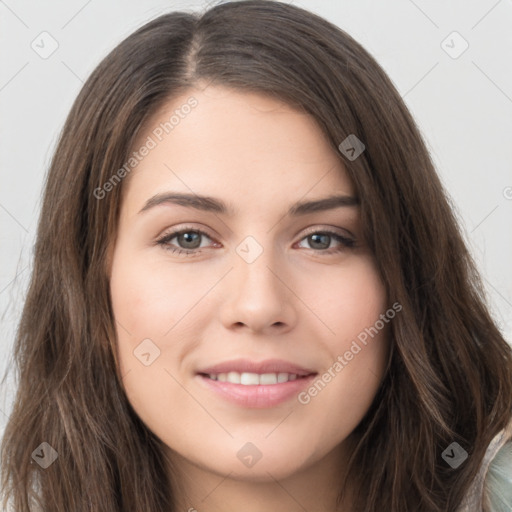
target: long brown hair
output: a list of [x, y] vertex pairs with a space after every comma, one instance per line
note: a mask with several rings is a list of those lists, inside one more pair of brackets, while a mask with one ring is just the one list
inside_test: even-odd
[[[481, 282], [417, 126], [389, 78], [369, 53], [340, 28], [301, 8], [268, 0], [252, 0], [220, 4], [201, 14], [176, 12], [159, 16], [128, 37], [105, 58], [88, 79], [69, 113], [48, 173], [36, 240], [33, 272], [15, 342], [14, 356], [19, 381], [12, 414], [5, 430], [2, 447], [2, 488], [5, 507], [9, 498], [17, 512], [30, 511], [33, 499], [45, 510], [80, 511], [173, 511], [173, 477], [165, 460], [163, 443], [139, 420], [123, 392], [115, 354], [115, 324], [109, 296], [108, 247], [115, 240], [123, 180], [102, 199], [95, 194], [125, 163], [133, 143], [144, 122], [166, 102], [201, 81], [271, 95], [312, 115], [346, 167], [359, 195], [365, 236], [375, 257], [391, 303], [399, 302], [403, 309], [391, 323], [392, 351], [388, 371], [367, 414], [355, 430], [358, 437], [347, 472], [355, 486], [353, 511], [455, 511], [479, 467], [488, 444], [512, 417], [512, 351], [495, 324], [487, 308]], [[455, 441], [469, 453], [468, 459], [455, 470], [442, 459], [442, 451]], [[352, 133], [365, 143], [365, 151], [355, 160], [345, 157], [337, 148]], [[47, 442], [59, 456], [46, 470], [34, 462], [33, 451], [48, 449]]]

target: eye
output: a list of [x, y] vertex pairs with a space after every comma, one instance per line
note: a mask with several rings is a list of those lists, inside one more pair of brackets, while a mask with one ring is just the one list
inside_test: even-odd
[[[176, 254], [193, 255], [199, 254], [205, 246], [201, 245], [202, 237], [213, 240], [205, 231], [195, 228], [187, 227], [166, 234], [155, 242], [163, 248]], [[309, 233], [301, 239], [301, 242], [306, 239], [311, 246], [310, 249], [323, 254], [331, 254], [355, 247], [356, 243], [354, 239], [331, 230], [316, 230]], [[338, 247], [330, 247], [333, 240], [339, 244]], [[171, 243], [175, 238], [179, 245], [177, 246]]]
[[[211, 240], [211, 239], [206, 232], [196, 228], [190, 228], [186, 227], [167, 234], [155, 242], [160, 245], [166, 250], [179, 254], [196, 254], [200, 253], [201, 243], [201, 237], [205, 237]], [[183, 244], [184, 248], [170, 244], [171, 240], [176, 238], [179, 244]]]
[[[300, 241], [307, 240], [313, 249], [323, 249], [319, 252], [326, 254], [340, 253], [341, 251], [355, 247], [356, 243], [354, 239], [353, 239], [331, 230], [324, 230], [320, 231], [316, 230], [309, 233]], [[330, 242], [334, 239], [340, 246], [332, 248]]]

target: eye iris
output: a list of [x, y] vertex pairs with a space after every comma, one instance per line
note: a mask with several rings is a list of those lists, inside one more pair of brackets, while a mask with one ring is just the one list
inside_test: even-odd
[[324, 242], [319, 242], [322, 247], [315, 247], [318, 248], [328, 248], [329, 246], [329, 241], [328, 239], [326, 243], [325, 240], [325, 238], [329, 239], [330, 237], [330, 235], [324, 234], [314, 234], [310, 236], [310, 238], [313, 242], [313, 246], [318, 242], [317, 238], [322, 237], [324, 238]]
[[[180, 245], [183, 241], [185, 244], [184, 248], [191, 249], [193, 249], [199, 247], [200, 243], [200, 239], [201, 235], [198, 233], [190, 232], [186, 232], [179, 235], [178, 236], [178, 240], [180, 243]], [[199, 242], [199, 244], [194, 245], [192, 240], [189, 239], [193, 238], [191, 239], [196, 238], [195, 242]], [[190, 242], [192, 242], [193, 246], [186, 245]]]

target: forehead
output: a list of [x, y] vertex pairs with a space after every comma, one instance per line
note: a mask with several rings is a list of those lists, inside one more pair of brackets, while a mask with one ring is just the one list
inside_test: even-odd
[[354, 195], [354, 189], [346, 173], [340, 156], [332, 146], [312, 116], [300, 111], [277, 99], [262, 94], [217, 87], [193, 88], [169, 101], [146, 122], [131, 151], [140, 153], [144, 145], [149, 148], [133, 170], [127, 183], [126, 199], [134, 208], [142, 206], [149, 196], [166, 191], [177, 191], [222, 197], [236, 210], [244, 205], [256, 204], [260, 201], [288, 204], [302, 196], [316, 197], [337, 194]]

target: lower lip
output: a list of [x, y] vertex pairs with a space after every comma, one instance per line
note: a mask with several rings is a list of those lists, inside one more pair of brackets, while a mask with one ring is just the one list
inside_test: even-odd
[[316, 374], [311, 375], [282, 383], [267, 385], [245, 385], [213, 380], [203, 375], [196, 375], [207, 388], [219, 394], [221, 397], [234, 404], [242, 407], [257, 408], [268, 408], [276, 406], [289, 400], [293, 397], [298, 395], [302, 389], [310, 385], [311, 381], [315, 378]]

